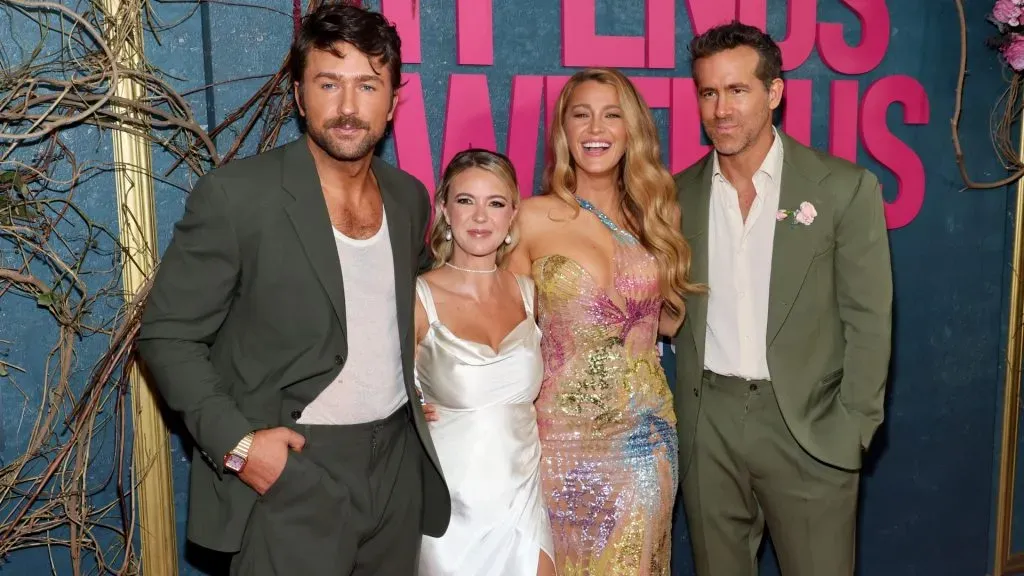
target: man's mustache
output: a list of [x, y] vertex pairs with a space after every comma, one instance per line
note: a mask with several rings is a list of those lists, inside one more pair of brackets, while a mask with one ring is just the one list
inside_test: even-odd
[[355, 116], [339, 116], [329, 122], [326, 126], [329, 129], [337, 128], [348, 129], [361, 129], [368, 130], [370, 125]]

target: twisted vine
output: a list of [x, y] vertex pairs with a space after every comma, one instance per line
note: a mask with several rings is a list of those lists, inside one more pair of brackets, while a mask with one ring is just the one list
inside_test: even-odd
[[1024, 176], [1024, 160], [1020, 156], [1016, 140], [1014, 127], [1021, 116], [1024, 92], [1024, 77], [1020, 74], [1010, 71], [1006, 89], [997, 101], [990, 116], [991, 135], [996, 155], [1004, 167], [1011, 174], [997, 180], [985, 182], [973, 180], [968, 173], [964, 154], [959, 137], [959, 128], [963, 105], [965, 81], [968, 69], [967, 64], [968, 41], [967, 36], [967, 25], [963, 0], [954, 0], [958, 15], [959, 27], [960, 53], [954, 111], [950, 121], [955, 157], [959, 171], [966, 187], [970, 189], [994, 189], [1004, 187], [1017, 181]]
[[[0, 48], [0, 305], [4, 310], [16, 304], [35, 306], [55, 331], [40, 375], [8, 361], [0, 348], [0, 386], [12, 386], [23, 400], [22, 417], [34, 416], [21, 454], [9, 462], [0, 461], [0, 569], [20, 549], [47, 548], [54, 566], [67, 561], [75, 575], [86, 573], [133, 575], [141, 570], [135, 543], [134, 485], [142, 471], [132, 469], [127, 374], [133, 368], [140, 313], [149, 289], [148, 283], [126, 303], [119, 273], [129, 258], [116, 233], [93, 221], [76, 197], [79, 185], [113, 170], [115, 165], [80, 161], [70, 140], [90, 126], [107, 138], [114, 129], [141, 136], [175, 160], [164, 174], [140, 174], [162, 180], [182, 165], [195, 177], [235, 157], [252, 142], [257, 152], [272, 148], [293, 114], [286, 60], [244, 104], [207, 132], [198, 123], [183, 94], [172, 89], [164, 74], [143, 59], [136, 65], [124, 65], [126, 51], [137, 50], [134, 23], [141, 14], [151, 35], [170, 28], [157, 22], [151, 2], [198, 3], [206, 1], [245, 5], [221, 0], [122, 0], [117, 14], [106, 14], [99, 0], [87, 0], [80, 11], [47, 0], [0, 0], [0, 15], [32, 24], [39, 41], [12, 63], [8, 48]], [[81, 348], [101, 338], [103, 352], [85, 376], [77, 368], [78, 361], [93, 356]], [[117, 91], [118, 82], [127, 77], [143, 92], [128, 98]], [[214, 139], [230, 130], [235, 135], [221, 155]], [[29, 391], [20, 383], [24, 376], [36, 389]], [[310, 9], [322, 0], [310, 0]]]

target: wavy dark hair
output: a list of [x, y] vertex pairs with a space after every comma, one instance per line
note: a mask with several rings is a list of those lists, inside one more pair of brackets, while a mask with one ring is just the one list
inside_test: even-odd
[[759, 59], [755, 74], [769, 89], [773, 81], [780, 78], [782, 74], [782, 57], [780, 47], [768, 34], [757, 28], [737, 21], [728, 23], [714, 27], [693, 38], [689, 46], [689, 50], [692, 64], [702, 58], [706, 58], [721, 52], [744, 46], [751, 48], [757, 52]]
[[291, 46], [288, 67], [293, 82], [301, 82], [305, 69], [309, 51], [313, 49], [328, 51], [340, 57], [336, 48], [337, 43], [342, 42], [350, 44], [372, 59], [376, 59], [389, 71], [392, 90], [401, 87], [401, 43], [396, 27], [380, 14], [357, 6], [342, 2], [324, 2], [303, 17], [300, 28]]

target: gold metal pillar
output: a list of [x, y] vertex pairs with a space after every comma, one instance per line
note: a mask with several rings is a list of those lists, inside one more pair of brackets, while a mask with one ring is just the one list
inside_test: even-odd
[[[140, 532], [142, 573], [146, 576], [177, 576], [176, 529], [171, 468], [169, 435], [155, 398], [138, 368], [134, 367], [129, 375], [133, 402], [133, 471]], [[155, 267], [157, 239], [150, 141], [140, 136], [117, 130], [112, 131], [120, 241], [124, 248], [123, 281], [128, 300], [137, 293]], [[136, 69], [142, 61], [144, 34], [141, 3], [133, 0], [102, 0], [108, 42], [122, 69]], [[145, 96], [145, 87], [133, 79], [122, 75], [116, 87], [116, 96], [139, 101]], [[119, 32], [116, 38], [112, 33], [115, 29]]]
[[[1006, 366], [1004, 382], [1004, 404], [997, 506], [994, 576], [1001, 576], [1024, 573], [1024, 551], [1014, 552], [1010, 550], [1013, 520], [1013, 510], [1018, 434], [1022, 357], [1024, 353], [1024, 334], [1020, 333], [1024, 325], [1024, 287], [1021, 282], [1024, 271], [1024, 178], [1017, 181], [1013, 255], [1010, 285]], [[1018, 156], [1024, 160], [1024, 119], [1022, 119]]]

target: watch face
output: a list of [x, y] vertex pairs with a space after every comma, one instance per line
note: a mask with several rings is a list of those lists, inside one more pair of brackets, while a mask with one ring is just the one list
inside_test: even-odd
[[237, 455], [233, 454], [228, 454], [225, 458], [224, 464], [226, 468], [238, 474], [243, 469], [246, 462], [243, 458]]

